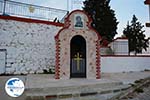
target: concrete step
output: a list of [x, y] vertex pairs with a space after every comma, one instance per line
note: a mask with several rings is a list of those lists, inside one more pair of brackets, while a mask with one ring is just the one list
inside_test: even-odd
[[43, 98], [43, 100], [46, 98], [57, 98], [59, 100], [66, 98], [87, 98], [89, 96], [93, 96], [93, 98], [101, 97], [108, 98], [109, 98], [116, 94], [120, 93], [120, 92], [129, 88], [129, 85], [124, 85], [119, 82], [117, 84], [117, 82], [115, 83], [105, 83], [105, 85], [99, 84], [89, 85], [75, 86], [69, 87], [71, 86], [67, 87], [68, 86], [63, 87], [59, 86], [57, 87], [41, 88], [30, 88], [26, 89], [26, 95], [28, 99], [29, 100], [34, 100], [30, 98], [35, 98], [39, 97], [40, 99]]
[[115, 87], [123, 84], [120, 82], [112, 82], [110, 83], [101, 83], [97, 84], [99, 83], [93, 84], [87, 84], [87, 82], [84, 86], [84, 84], [68, 85], [64, 86], [63, 85], [61, 86], [57, 85], [59, 86], [42, 87], [38, 86], [40, 87], [33, 87], [27, 88], [25, 89], [29, 92], [32, 92], [33, 94], [33, 92], [37, 94], [38, 92], [38, 94], [42, 93], [42, 94], [44, 93], [45, 94], [49, 93], [48, 94], [52, 95], [64, 92], [75, 93], [73, 92], [77, 93], [75, 92], [80, 92], [84, 91], [84, 92], [88, 91], [86, 92], [93, 91], [98, 91], [105, 90], [109, 89], [108, 90], [113, 87]]
[[[76, 79], [60, 80], [56, 80], [52, 78], [54, 77], [47, 75], [29, 75], [27, 76], [26, 85], [26, 94], [27, 98], [26, 100], [90, 100], [86, 98], [90, 97], [94, 99], [89, 99], [92, 100], [100, 100], [95, 98], [108, 98], [111, 97], [116, 94], [120, 93], [121, 91], [125, 90], [130, 86], [128, 85], [124, 85], [122, 82], [118, 81], [103, 79], [98, 80], [96, 79]], [[104, 100], [106, 99], [102, 99]]]

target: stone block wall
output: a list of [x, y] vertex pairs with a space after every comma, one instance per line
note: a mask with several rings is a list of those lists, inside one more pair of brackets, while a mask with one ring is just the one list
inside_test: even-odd
[[11, 20], [0, 19], [0, 49], [6, 49], [6, 60], [5, 73], [14, 74], [19, 74], [38, 73], [42, 73], [44, 68], [45, 70], [51, 69], [49, 68], [54, 69], [55, 61], [55, 44], [54, 37], [62, 27], [60, 26], [51, 25], [40, 23], [33, 23], [23, 22], [19, 21]]

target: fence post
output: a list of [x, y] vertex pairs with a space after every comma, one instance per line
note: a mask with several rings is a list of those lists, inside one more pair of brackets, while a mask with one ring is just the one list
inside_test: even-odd
[[4, 0], [4, 6], [3, 11], [3, 15], [5, 15], [6, 4], [6, 0]]

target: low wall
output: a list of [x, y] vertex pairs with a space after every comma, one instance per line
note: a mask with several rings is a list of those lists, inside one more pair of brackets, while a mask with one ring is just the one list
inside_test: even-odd
[[137, 71], [141, 71], [147, 69], [149, 69], [150, 71], [150, 56], [122, 56], [116, 55], [114, 56], [102, 56], [101, 59], [101, 71], [104, 72], [122, 72]]

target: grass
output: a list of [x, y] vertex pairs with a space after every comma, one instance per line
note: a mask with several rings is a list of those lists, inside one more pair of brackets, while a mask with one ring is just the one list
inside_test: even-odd
[[56, 73], [51, 70], [52, 69], [46, 70], [44, 69], [43, 72], [43, 74], [54, 74]]
[[133, 83], [142, 83], [143, 81], [143, 79], [138, 79], [140, 80], [137, 80]]
[[144, 92], [142, 88], [137, 88], [136, 87], [135, 92], [139, 93], [143, 93]]

